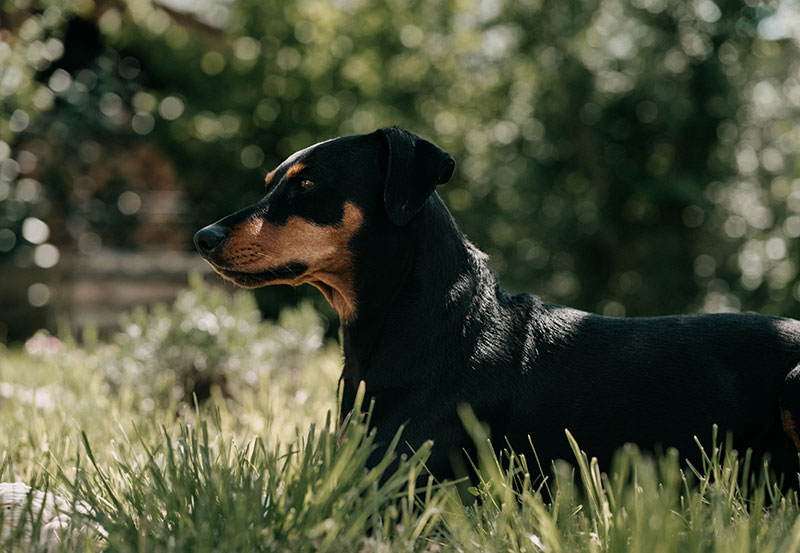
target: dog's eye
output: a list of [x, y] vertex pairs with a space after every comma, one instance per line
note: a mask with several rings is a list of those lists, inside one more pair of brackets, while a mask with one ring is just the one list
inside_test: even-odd
[[302, 179], [299, 184], [300, 188], [303, 190], [308, 190], [314, 187], [315, 186], [314, 182], [308, 179]]

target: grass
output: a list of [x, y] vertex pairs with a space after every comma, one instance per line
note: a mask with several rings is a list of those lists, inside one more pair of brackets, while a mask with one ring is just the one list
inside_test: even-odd
[[[609, 474], [601, 474], [596, 464], [571, 440], [576, 455], [571, 464], [556, 463], [553, 477], [543, 483], [536, 461], [512, 454], [498, 461], [469, 411], [462, 414], [480, 450], [476, 463], [481, 480], [460, 496], [456, 486], [432, 482], [416, 488], [429, 449], [426, 445], [395, 472], [385, 473], [391, 457], [373, 469], [364, 468], [373, 443], [365, 421], [353, 421], [338, 435], [335, 393], [340, 361], [334, 345], [320, 348], [299, 372], [271, 370], [249, 386], [233, 386], [234, 395], [215, 387], [208, 402], [186, 406], [179, 397], [156, 402], [124, 387], [110, 387], [97, 353], [76, 347], [35, 355], [21, 348], [0, 351], [0, 481], [22, 481], [89, 508], [71, 515], [75, 530], [68, 529], [53, 551], [176, 552], [328, 551], [591, 552], [788, 552], [800, 550], [800, 510], [796, 494], [783, 495], [758, 467], [747, 469], [748, 460], [717, 446], [708, 448], [702, 467], [686, 467], [674, 450], [655, 460], [631, 446], [621, 449]], [[38, 520], [33, 508], [28, 515], [30, 539], [23, 525], [7, 532], [3, 551], [37, 551]], [[536, 488], [546, 487], [552, 500], [545, 503]]]

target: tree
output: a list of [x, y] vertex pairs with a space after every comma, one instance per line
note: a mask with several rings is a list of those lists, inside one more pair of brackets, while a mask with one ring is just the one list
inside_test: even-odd
[[[260, 197], [262, 176], [293, 151], [326, 138], [399, 123], [447, 148], [458, 162], [455, 178], [439, 190], [470, 238], [491, 254], [491, 262], [510, 289], [534, 291], [551, 300], [609, 314], [648, 315], [699, 310], [754, 310], [798, 316], [794, 238], [800, 236], [797, 114], [800, 103], [797, 38], [780, 25], [789, 4], [699, 0], [585, 0], [581, 2], [440, 0], [423, 2], [237, 0], [186, 14], [154, 1], [100, 2], [88, 13], [77, 3], [60, 0], [36, 9], [4, 8], [12, 38], [0, 53], [13, 63], [3, 70], [4, 84], [15, 71], [22, 75], [15, 88], [4, 87], [0, 137], [11, 146], [1, 167], [0, 249], [12, 253], [27, 244], [18, 238], [26, 213], [47, 221], [57, 206], [65, 219], [91, 217], [77, 208], [75, 176], [94, 162], [81, 160], [81, 147], [88, 141], [110, 148], [146, 144], [169, 159], [191, 200], [187, 228], [197, 228]], [[17, 200], [29, 145], [45, 143], [57, 153], [49, 157], [35, 152], [43, 195], [35, 202]], [[106, 221], [118, 220], [113, 200], [126, 190], [124, 178], [106, 191]], [[133, 225], [101, 228], [103, 239], [122, 247]]]

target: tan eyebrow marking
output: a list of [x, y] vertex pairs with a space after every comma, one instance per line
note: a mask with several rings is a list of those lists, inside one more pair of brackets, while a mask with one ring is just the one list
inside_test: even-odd
[[298, 162], [293, 165], [287, 170], [286, 174], [286, 178], [291, 178], [297, 175], [306, 168], [305, 164]]
[[266, 175], [265, 182], [266, 186], [267, 184], [268, 186], [274, 177], [277, 169], [276, 169], [274, 170], [273, 170]]

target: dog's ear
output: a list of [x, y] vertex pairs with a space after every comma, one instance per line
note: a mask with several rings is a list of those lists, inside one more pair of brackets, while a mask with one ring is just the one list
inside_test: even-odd
[[455, 167], [455, 161], [450, 155], [431, 143], [408, 131], [397, 128], [389, 128], [381, 131], [385, 137], [387, 148], [385, 167], [384, 203], [388, 216], [392, 223], [398, 226], [406, 225], [421, 208], [437, 185], [448, 182], [452, 175]]

